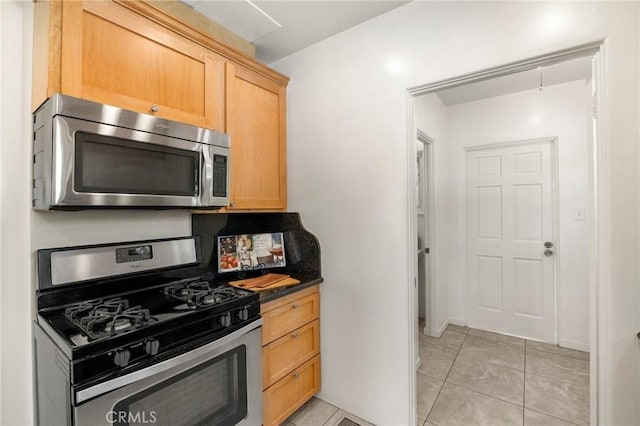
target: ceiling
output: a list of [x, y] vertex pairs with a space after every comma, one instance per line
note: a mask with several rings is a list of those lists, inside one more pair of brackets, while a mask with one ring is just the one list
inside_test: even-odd
[[591, 57], [589, 56], [558, 63], [541, 68], [513, 74], [443, 90], [436, 92], [446, 106], [450, 106], [503, 95], [539, 88], [541, 74], [543, 86], [550, 86], [584, 79], [588, 81], [591, 77]]
[[[255, 45], [257, 59], [265, 63], [269, 64], [318, 42], [405, 4], [409, 2], [402, 0], [296, 0], [274, 1], [250, 0], [180, 0], [188, 6]], [[542, 82], [544, 87], [584, 79], [591, 78], [591, 57], [583, 57], [527, 71], [447, 89], [436, 92], [446, 106], [450, 106], [537, 88], [540, 86], [540, 75], [542, 70]]]
[[268, 64], [359, 24], [407, 3], [401, 0], [384, 1], [354, 0], [350, 1], [334, 0], [330, 1], [308, 0], [270, 1], [252, 0], [180, 0], [185, 4], [254, 44], [256, 48], [256, 59]]

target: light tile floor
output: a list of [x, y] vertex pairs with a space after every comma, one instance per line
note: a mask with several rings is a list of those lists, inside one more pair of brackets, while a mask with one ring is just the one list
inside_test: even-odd
[[419, 343], [421, 366], [418, 372], [418, 417], [420, 426], [515, 425], [524, 426], [589, 425], [589, 354], [556, 346], [486, 331], [450, 325], [439, 339], [421, 335]]
[[[589, 354], [556, 346], [481, 330], [450, 325], [439, 339], [421, 335], [419, 342], [421, 366], [417, 374], [418, 398], [418, 425], [423, 426], [495, 426], [499, 425], [538, 426], [589, 425]], [[364, 420], [314, 397], [287, 420], [284, 426], [337, 426], [345, 418], [362, 426], [374, 426]]]
[[354, 415], [314, 397], [299, 409], [284, 422], [283, 426], [338, 426], [345, 418], [354, 423], [345, 422], [347, 425], [352, 426], [355, 424], [362, 426], [375, 426]]

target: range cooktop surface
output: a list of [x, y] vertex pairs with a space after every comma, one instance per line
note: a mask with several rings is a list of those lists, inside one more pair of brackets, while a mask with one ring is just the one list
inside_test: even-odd
[[[232, 287], [226, 284], [212, 283], [196, 278], [183, 280], [128, 294], [118, 295], [79, 302], [41, 315], [66, 342], [73, 347], [79, 347], [103, 340], [131, 334], [137, 331], [152, 333], [152, 329], [167, 324], [181, 325], [204, 316], [210, 316], [252, 303], [256, 303], [258, 295], [252, 292]], [[247, 320], [247, 314], [240, 310], [239, 319]]]

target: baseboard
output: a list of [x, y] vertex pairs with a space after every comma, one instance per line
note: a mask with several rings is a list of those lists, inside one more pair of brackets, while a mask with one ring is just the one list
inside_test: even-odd
[[465, 325], [466, 327], [466, 321], [458, 319], [453, 319], [449, 319], [444, 321], [442, 325], [436, 330], [436, 336], [433, 337], [440, 337], [444, 332], [448, 326], [450, 324], [464, 327]]
[[590, 348], [589, 344], [582, 343], [563, 339], [559, 339], [558, 345], [565, 348], [573, 349], [585, 352], [590, 352]]
[[448, 323], [454, 325], [465, 327], [467, 324], [465, 320], [449, 318], [448, 321]]
[[439, 337], [443, 334], [447, 327], [448, 327], [449, 323], [450, 322], [446, 321], [436, 330], [437, 336], [434, 337]]

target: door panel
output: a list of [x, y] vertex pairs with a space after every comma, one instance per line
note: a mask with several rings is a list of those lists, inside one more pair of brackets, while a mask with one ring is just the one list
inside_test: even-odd
[[478, 218], [478, 237], [484, 239], [491, 239], [500, 240], [502, 235], [502, 188], [499, 186], [485, 186], [476, 188], [478, 204], [477, 214]]
[[514, 210], [515, 226], [515, 239], [519, 241], [542, 241], [543, 220], [542, 207], [542, 195], [543, 189], [541, 184], [533, 184], [531, 185], [514, 185], [515, 211]]
[[501, 156], [487, 156], [485, 157], [479, 157], [476, 159], [477, 163], [477, 176], [500, 176], [502, 168]]
[[515, 173], [518, 174], [533, 173], [540, 174], [542, 169], [542, 157], [540, 152], [528, 152], [524, 153], [514, 154], [515, 168]]
[[543, 280], [543, 268], [542, 261], [535, 259], [523, 259], [515, 258], [513, 262], [514, 266], [514, 276], [515, 298], [516, 303], [515, 310], [515, 315], [527, 315], [539, 318], [543, 318], [543, 288], [540, 284]]
[[502, 298], [503, 292], [503, 277], [502, 273], [503, 267], [503, 261], [502, 257], [496, 256], [477, 256], [477, 266], [480, 297], [479, 306], [483, 308], [499, 311], [503, 311], [503, 302]]
[[467, 151], [467, 182], [468, 304], [469, 326], [547, 341], [555, 343], [555, 256], [544, 256], [544, 241], [554, 241], [553, 209], [552, 140]]

